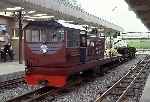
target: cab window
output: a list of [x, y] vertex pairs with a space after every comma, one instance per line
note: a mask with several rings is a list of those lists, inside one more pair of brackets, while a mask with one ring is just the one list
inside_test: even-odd
[[40, 31], [38, 30], [26, 30], [26, 41], [29, 42], [39, 42], [40, 38]]
[[29, 30], [26, 30], [26, 41], [29, 42], [54, 42], [63, 41], [64, 39], [64, 30], [62, 29], [56, 29], [58, 30], [52, 29], [42, 29], [36, 30], [30, 29], [32, 30], [27, 29]]
[[59, 29], [55, 30], [56, 29], [50, 29], [48, 32], [48, 38], [47, 36], [48, 41], [52, 42], [51, 41], [53, 42], [57, 42], [65, 40], [64, 39], [64, 30], [63, 29]]
[[80, 46], [80, 32], [77, 30], [69, 30], [67, 34], [67, 47], [69, 47], [76, 48]]

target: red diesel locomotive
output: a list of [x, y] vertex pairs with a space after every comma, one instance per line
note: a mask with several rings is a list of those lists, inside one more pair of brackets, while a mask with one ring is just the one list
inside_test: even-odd
[[105, 41], [104, 37], [96, 36], [90, 36], [93, 34], [89, 34], [85, 29], [78, 25], [71, 24], [65, 23], [61, 21], [49, 20], [51, 21], [33, 21], [28, 24], [24, 29], [25, 33], [24, 34], [24, 47], [26, 71], [25, 79], [29, 85], [36, 85], [40, 83], [41, 82], [46, 82], [50, 86], [60, 87], [64, 86], [67, 82], [67, 81], [70, 76], [87, 70], [96, 68], [96, 66], [111, 62], [113, 60], [118, 60], [118, 57], [109, 58], [105, 58], [104, 55], [105, 45]]

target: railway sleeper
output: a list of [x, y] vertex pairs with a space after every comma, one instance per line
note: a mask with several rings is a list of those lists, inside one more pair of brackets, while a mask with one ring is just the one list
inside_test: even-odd
[[118, 84], [118, 88], [120, 85], [120, 87], [124, 86], [122, 87], [126, 87], [132, 82], [121, 82]]
[[126, 79], [120, 82], [123, 83], [129, 83], [134, 79], [130, 80], [132, 79]]

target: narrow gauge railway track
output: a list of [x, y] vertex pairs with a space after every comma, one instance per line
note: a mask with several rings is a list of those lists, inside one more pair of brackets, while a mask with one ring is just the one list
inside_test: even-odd
[[67, 89], [67, 91], [71, 89], [72, 85], [71, 86], [67, 85], [68, 86], [65, 86], [61, 88], [56, 88], [45, 86], [30, 92], [24, 94], [13, 98], [6, 101], [7, 102], [36, 102], [44, 100], [44, 98], [49, 97], [48, 101], [50, 101], [54, 100], [57, 95], [59, 95], [59, 93], [64, 92], [66, 92]]
[[17, 78], [5, 81], [0, 82], [0, 88], [1, 90], [6, 89], [14, 88], [18, 86], [20, 84], [26, 83], [24, 79], [24, 77], [20, 77], [18, 78]]
[[[47, 95], [51, 95], [51, 93], [55, 94], [53, 93], [56, 92], [56, 89], [53, 89], [49, 87], [43, 87], [38, 89], [37, 89], [28, 93], [23, 94], [23, 95], [18, 96], [6, 101], [7, 102], [32, 102], [40, 99]], [[52, 95], [52, 100], [54, 98]]]
[[146, 75], [144, 74], [149, 74], [148, 70], [150, 66], [149, 67], [150, 59], [149, 61], [150, 57], [150, 56], [146, 56], [143, 60], [138, 63], [136, 63], [138, 64], [134, 67], [125, 75], [118, 81], [116, 83], [103, 93], [99, 93], [98, 96], [94, 102], [128, 102], [131, 97], [131, 99], [134, 98], [137, 94], [137, 98], [133, 99], [137, 102], [139, 101], [140, 93], [140, 91], [142, 91], [141, 87], [145, 84], [143, 80], [145, 80], [148, 78], [144, 76]]

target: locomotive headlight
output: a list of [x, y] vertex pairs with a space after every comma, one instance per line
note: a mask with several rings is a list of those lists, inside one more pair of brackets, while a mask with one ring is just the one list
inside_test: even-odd
[[47, 45], [41, 45], [40, 49], [41, 47], [41, 50], [40, 51], [44, 54], [48, 52], [48, 48]]

